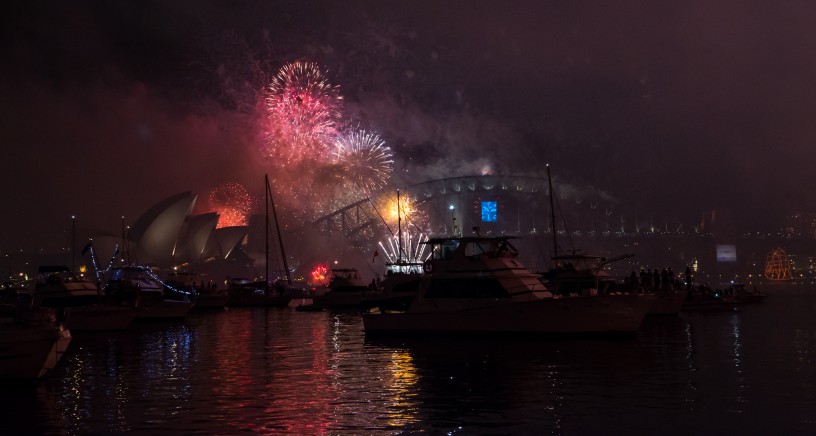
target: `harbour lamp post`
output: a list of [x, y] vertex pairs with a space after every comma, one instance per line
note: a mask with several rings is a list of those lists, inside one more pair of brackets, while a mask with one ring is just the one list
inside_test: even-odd
[[452, 225], [452, 230], [453, 236], [456, 236], [457, 230], [456, 219], [454, 214], [455, 208], [453, 204], [449, 204], [449, 209], [451, 213]]

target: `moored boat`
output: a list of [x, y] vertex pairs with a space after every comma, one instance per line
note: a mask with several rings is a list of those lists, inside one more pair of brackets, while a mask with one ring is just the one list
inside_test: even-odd
[[40, 267], [41, 278], [35, 287], [32, 298], [32, 307], [37, 308], [49, 308], [54, 309], [67, 329], [74, 331], [97, 330], [122, 330], [128, 327], [138, 312], [135, 303], [119, 302], [115, 304], [107, 300], [102, 293], [98, 284], [82, 276], [71, 275], [67, 267]]
[[724, 289], [714, 289], [706, 285], [695, 286], [686, 291], [686, 298], [682, 308], [683, 311], [711, 311], [734, 310], [743, 305], [751, 303], [760, 303], [767, 297], [755, 288], [751, 291], [747, 290], [743, 284], [732, 284]]
[[42, 266], [38, 269], [40, 274], [32, 294], [32, 307], [46, 307], [55, 308], [71, 306], [79, 306], [96, 304], [101, 301], [99, 286], [95, 283], [83, 277], [74, 276], [66, 266]]
[[71, 340], [70, 331], [57, 323], [53, 311], [39, 309], [23, 312], [15, 311], [15, 317], [6, 317], [0, 318], [0, 378], [20, 380], [40, 378], [55, 367], [62, 357]]
[[185, 318], [192, 307], [192, 303], [184, 290], [176, 290], [171, 294], [165, 290], [165, 284], [158, 279], [149, 267], [132, 265], [112, 268], [111, 277], [105, 288], [105, 295], [112, 301], [126, 301], [134, 299], [138, 302], [138, 312], [135, 319], [160, 319]]
[[228, 290], [228, 300], [227, 305], [233, 307], [286, 307], [292, 299], [291, 293], [287, 292], [287, 289], [283, 282], [279, 282], [274, 286], [270, 286], [264, 281], [251, 281], [247, 279], [233, 278], [230, 282]]
[[631, 334], [638, 330], [646, 314], [654, 303], [656, 296], [637, 294], [619, 294], [559, 296], [552, 293], [540, 279], [540, 275], [530, 272], [518, 259], [518, 250], [510, 243], [511, 237], [471, 237], [433, 238], [426, 242], [432, 246], [432, 255], [420, 280], [420, 288], [418, 294], [404, 311], [375, 310], [362, 316], [366, 333], [424, 332], [534, 333], [541, 334]]
[[207, 283], [198, 275], [191, 273], [184, 273], [174, 272], [165, 283], [165, 291], [177, 294], [185, 293], [190, 295], [193, 305], [192, 310], [214, 310], [225, 309], [228, 304], [229, 294], [227, 288], [219, 288], [214, 281]]
[[364, 300], [378, 297], [381, 293], [374, 287], [367, 285], [359, 276], [357, 269], [353, 268], [335, 268], [331, 270], [331, 274], [328, 286], [317, 288], [312, 297], [314, 305], [325, 307], [360, 307]]

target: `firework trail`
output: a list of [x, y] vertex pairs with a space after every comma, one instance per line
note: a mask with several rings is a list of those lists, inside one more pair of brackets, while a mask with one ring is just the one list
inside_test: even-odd
[[342, 169], [346, 179], [353, 184], [358, 186], [367, 194], [382, 189], [386, 184], [393, 169], [393, 158], [390, 148], [384, 145], [384, 141], [376, 134], [362, 130], [349, 133], [338, 138], [335, 142], [335, 160]]
[[268, 86], [265, 100], [269, 118], [267, 150], [270, 157], [283, 164], [293, 164], [306, 160], [325, 160], [330, 154], [330, 148], [334, 138], [337, 134], [337, 126], [342, 105], [342, 98], [337, 87], [330, 84], [316, 63], [296, 61], [281, 68]]
[[385, 243], [379, 241], [379, 245], [389, 263], [400, 264], [395, 267], [401, 272], [415, 272], [422, 267], [418, 266], [430, 257], [431, 253], [427, 250], [428, 245], [423, 242], [429, 240], [427, 236], [421, 232], [408, 230], [403, 232], [402, 244], [399, 240], [399, 235], [395, 235], [386, 239]]
[[236, 226], [245, 226], [248, 222], [248, 217], [252, 210], [255, 200], [242, 184], [234, 182], [227, 182], [216, 187], [210, 192], [207, 198], [210, 210], [220, 215], [218, 221], [217, 228]]

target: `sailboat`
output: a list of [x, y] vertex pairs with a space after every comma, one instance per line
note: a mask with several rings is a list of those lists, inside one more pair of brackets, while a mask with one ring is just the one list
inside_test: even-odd
[[630, 254], [625, 254], [611, 258], [588, 254], [573, 250], [567, 254], [559, 254], [557, 235], [557, 229], [555, 215], [554, 192], [549, 164], [547, 169], [550, 203], [553, 253], [551, 258], [553, 262], [552, 267], [546, 271], [540, 272], [554, 294], [563, 296], [576, 295], [600, 295], [610, 292], [616, 281], [603, 269], [606, 265], [634, 256]]
[[[229, 293], [228, 306], [263, 306], [284, 307], [288, 305], [292, 298], [292, 281], [288, 266], [275, 205], [270, 186], [268, 175], [265, 175], [265, 270], [264, 281], [252, 281], [245, 279], [231, 279], [229, 285]], [[276, 280], [273, 287], [269, 277], [269, 206], [271, 202], [273, 216], [285, 273], [286, 280]]]
[[[546, 283], [548, 283], [554, 294], [563, 296], [576, 295], [605, 295], [617, 291], [616, 279], [608, 274], [604, 269], [606, 265], [635, 256], [631, 254], [624, 254], [609, 258], [579, 252], [575, 250], [568, 254], [559, 254], [558, 247], [555, 215], [554, 192], [549, 165], [547, 165], [548, 182], [549, 186], [553, 245], [553, 267], [541, 273]], [[685, 297], [684, 293], [673, 290], [663, 290], [655, 294], [657, 298], [647, 314], [652, 315], [677, 315], [681, 310]], [[628, 291], [635, 292], [634, 288]]]

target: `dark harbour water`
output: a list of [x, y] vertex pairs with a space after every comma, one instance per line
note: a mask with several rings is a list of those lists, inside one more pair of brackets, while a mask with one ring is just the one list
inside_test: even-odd
[[232, 309], [224, 312], [194, 313], [184, 321], [134, 324], [128, 331], [111, 333], [77, 333], [59, 366], [48, 378], [29, 384], [2, 387], [0, 434], [184, 434], [221, 435], [256, 433], [313, 434], [649, 434], [816, 434], [816, 288], [795, 287], [767, 287], [768, 301], [732, 312], [696, 313], [647, 320], [636, 337], [623, 339], [463, 338], [432, 337], [389, 340], [365, 338], [358, 313], [298, 312], [291, 309]]

